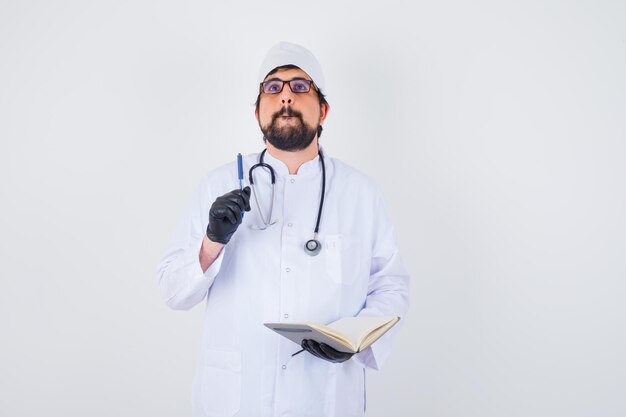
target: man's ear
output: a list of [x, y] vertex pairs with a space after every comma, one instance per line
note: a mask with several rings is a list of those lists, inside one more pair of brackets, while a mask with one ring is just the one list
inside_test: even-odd
[[258, 123], [260, 123], [259, 118], [259, 113], [258, 109], [255, 109], [255, 118], [256, 118]]
[[324, 104], [320, 104], [320, 123], [321, 125], [324, 121], [330, 109], [330, 105], [327, 103], [322, 103]]

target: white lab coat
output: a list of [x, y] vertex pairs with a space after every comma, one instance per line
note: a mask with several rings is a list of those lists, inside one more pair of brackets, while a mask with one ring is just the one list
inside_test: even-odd
[[[263, 326], [265, 322], [309, 321], [327, 323], [346, 316], [373, 315], [405, 316], [408, 306], [409, 277], [400, 258], [390, 222], [379, 192], [369, 178], [339, 161], [324, 155], [326, 166], [326, 192], [318, 237], [323, 246], [318, 256], [311, 257], [304, 252], [304, 243], [312, 237], [318, 212], [321, 189], [321, 165], [318, 157], [302, 165], [296, 175], [290, 175], [285, 164], [266, 153], [265, 160], [277, 171], [272, 219], [278, 219], [278, 223], [263, 231], [251, 229], [250, 224], [263, 225], [252, 196], [250, 212], [246, 212], [242, 223], [214, 263], [203, 274], [199, 262], [199, 252], [208, 222], [209, 208], [216, 198], [238, 187], [237, 164], [233, 162], [209, 172], [201, 181], [157, 269], [160, 289], [166, 304], [174, 309], [188, 309], [206, 299], [203, 333], [192, 391], [193, 416], [332, 417], [364, 416], [365, 406], [365, 368], [379, 369], [389, 353], [402, 321], [367, 349], [341, 364], [335, 364], [316, 358], [307, 352], [291, 357], [301, 347]], [[258, 167], [254, 172], [254, 180], [264, 217], [268, 215], [271, 192], [269, 172]], [[249, 167], [258, 161], [259, 154], [250, 154], [243, 158], [246, 186]]]

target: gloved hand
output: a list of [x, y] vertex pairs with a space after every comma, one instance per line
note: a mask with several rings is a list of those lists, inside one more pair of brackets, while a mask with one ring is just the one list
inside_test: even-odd
[[348, 352], [342, 352], [335, 349], [323, 343], [319, 343], [313, 340], [309, 339], [303, 339], [301, 343], [301, 347], [313, 355], [321, 359], [323, 359], [333, 363], [340, 363], [348, 360], [355, 354]]
[[249, 202], [251, 193], [250, 187], [246, 186], [243, 190], [236, 189], [222, 196], [217, 198], [210, 208], [209, 217], [209, 223], [207, 227], [207, 237], [212, 241], [227, 244], [238, 227], [242, 222], [242, 212], [251, 210]]

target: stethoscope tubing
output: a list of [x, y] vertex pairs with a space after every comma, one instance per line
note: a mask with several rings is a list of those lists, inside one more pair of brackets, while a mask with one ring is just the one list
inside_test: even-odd
[[[259, 158], [259, 162], [253, 165], [249, 170], [249, 180], [255, 200], [259, 214], [264, 225], [264, 227], [254, 227], [259, 230], [264, 230], [277, 221], [271, 222], [274, 199], [274, 191], [276, 178], [274, 168], [263, 161], [267, 149], [264, 149]], [[259, 167], [266, 168], [270, 173], [272, 190], [269, 217], [266, 221], [262, 213], [254, 184], [253, 171]], [[325, 164], [322, 151], [318, 148], [318, 152], [322, 169], [322, 187], [319, 206], [313, 238], [305, 243], [305, 252], [310, 255], [313, 256], [317, 255], [321, 249], [321, 244], [317, 240], [323, 207], [324, 202], [326, 179], [326, 173]]]

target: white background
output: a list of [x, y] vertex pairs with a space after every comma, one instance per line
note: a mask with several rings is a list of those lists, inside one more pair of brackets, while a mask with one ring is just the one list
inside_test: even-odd
[[328, 152], [375, 178], [383, 189], [412, 280], [412, 306], [396, 350], [381, 372], [368, 372], [368, 416], [448, 417], [624, 416], [626, 412], [626, 307], [626, 4], [622, 1], [396, 1], [376, 2], [22, 1], [0, 2], [0, 416], [190, 416], [190, 388], [201, 331], [202, 306], [183, 313], [168, 310], [158, 293], [155, 268], [191, 193], [207, 170], [263, 147], [253, 114], [258, 68], [266, 50], [280, 39], [300, 43], [312, 50], [324, 66], [331, 109], [321, 141]]

